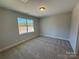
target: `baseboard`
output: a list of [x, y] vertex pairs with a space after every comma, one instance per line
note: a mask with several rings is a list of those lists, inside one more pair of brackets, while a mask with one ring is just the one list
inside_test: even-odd
[[[68, 39], [65, 39], [60, 37], [55, 37], [55, 36], [48, 36], [48, 35], [39, 35], [44, 37], [49, 37], [49, 38], [57, 38], [57, 39], [65, 40], [70, 42]], [[76, 56], [79, 54], [77, 53], [73, 50], [73, 55]], [[70, 43], [71, 46], [71, 43]], [[71, 47], [72, 47], [72, 46]], [[73, 48], [72, 48], [73, 49]]]
[[20, 41], [8, 46], [1, 49], [0, 48], [0, 52], [2, 52], [14, 47], [25, 42], [33, 39], [38, 37], [40, 36], [35, 36], [37, 37], [33, 37], [30, 39]]
[[63, 40], [67, 40], [70, 41], [66, 38], [58, 37], [56, 36], [44, 35], [41, 34], [40, 36], [44, 36], [48, 37], [55, 38]]
[[23, 40], [21, 41], [20, 41], [11, 45], [8, 46], [1, 49], [0, 48], [0, 52], [2, 52], [14, 47], [15, 46], [19, 45], [20, 44], [25, 41], [27, 40]]

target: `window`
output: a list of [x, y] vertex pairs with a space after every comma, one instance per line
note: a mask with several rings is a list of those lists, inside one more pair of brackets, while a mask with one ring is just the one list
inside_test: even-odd
[[28, 31], [29, 32], [34, 32], [33, 21], [32, 19], [27, 19], [27, 23], [28, 29], [27, 27]]
[[34, 23], [32, 19], [28, 18], [29, 19], [18, 17], [20, 18], [17, 18], [18, 25], [19, 33], [19, 34], [23, 34], [31, 32], [34, 32], [34, 28], [33, 23]]

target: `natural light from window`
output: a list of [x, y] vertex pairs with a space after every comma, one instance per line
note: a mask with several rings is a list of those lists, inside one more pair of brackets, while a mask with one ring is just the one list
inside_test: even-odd
[[18, 17], [17, 20], [18, 24], [19, 34], [23, 34], [31, 32], [34, 32], [34, 21], [30, 18], [24, 18]]

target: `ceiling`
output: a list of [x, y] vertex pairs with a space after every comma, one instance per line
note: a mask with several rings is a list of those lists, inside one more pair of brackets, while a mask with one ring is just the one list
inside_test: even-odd
[[[72, 11], [73, 8], [77, 2], [78, 1], [79, 1], [79, 0], [28, 0], [26, 3], [22, 2], [19, 0], [0, 0], [0, 6], [3, 7], [13, 10], [17, 11], [31, 15], [38, 17], [42, 17], [52, 15], [63, 13], [69, 12]], [[39, 9], [40, 5], [44, 5], [46, 8], [47, 9], [43, 12], [40, 12]]]

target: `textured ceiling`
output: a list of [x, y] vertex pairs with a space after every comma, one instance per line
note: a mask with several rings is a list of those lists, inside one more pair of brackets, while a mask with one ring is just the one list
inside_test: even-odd
[[[38, 17], [40, 17], [52, 15], [63, 13], [65, 13], [71, 11], [72, 11], [73, 8], [77, 2], [78, 1], [79, 1], [79, 0], [28, 0], [26, 3], [24, 3], [19, 0], [0, 0], [0, 5], [1, 7], [5, 7], [9, 9], [17, 11], [28, 14]], [[44, 5], [46, 8], [46, 10], [44, 12], [40, 12], [39, 9], [40, 5]]]

